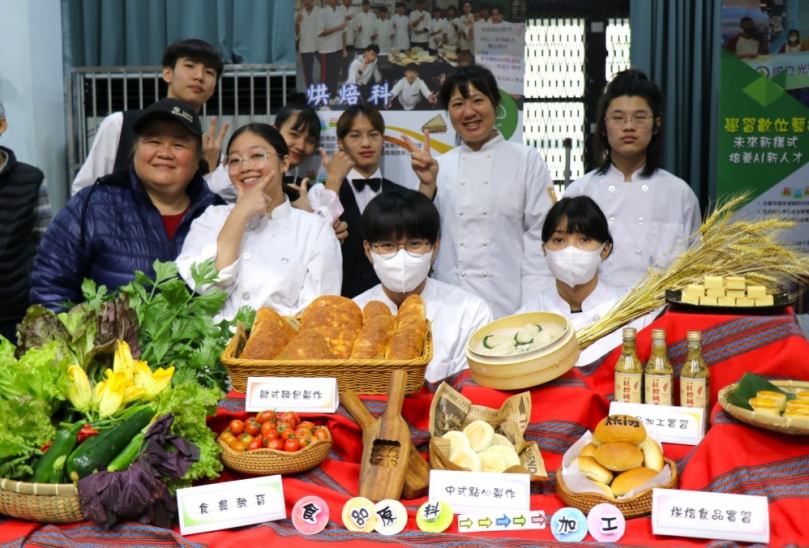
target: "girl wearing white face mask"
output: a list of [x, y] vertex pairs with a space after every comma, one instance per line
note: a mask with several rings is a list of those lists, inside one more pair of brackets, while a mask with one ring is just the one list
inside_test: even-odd
[[[548, 213], [542, 229], [543, 249], [549, 268], [555, 279], [556, 287], [542, 292], [517, 312], [545, 311], [559, 314], [567, 318], [577, 330], [598, 320], [626, 295], [625, 291], [599, 280], [599, 265], [611, 255], [613, 242], [605, 215], [591, 198], [584, 196], [564, 198], [555, 204]], [[621, 344], [620, 330], [603, 338], [582, 352], [576, 366], [588, 365]], [[639, 330], [650, 322], [652, 318], [646, 317], [631, 325]]]
[[427, 277], [439, 247], [440, 216], [432, 201], [420, 193], [412, 190], [395, 188], [373, 198], [363, 212], [361, 223], [365, 253], [382, 283], [352, 299], [362, 308], [371, 300], [383, 301], [395, 315], [406, 297], [417, 293], [424, 300], [427, 318], [431, 321], [433, 340], [433, 358], [425, 373], [428, 382], [437, 382], [468, 367], [464, 349], [469, 338], [475, 331], [493, 320], [492, 312], [484, 300], [461, 289]]

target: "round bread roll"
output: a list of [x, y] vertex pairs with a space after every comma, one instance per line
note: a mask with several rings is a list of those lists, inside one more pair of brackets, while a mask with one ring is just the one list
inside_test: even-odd
[[591, 442], [584, 446], [581, 451], [580, 450], [579, 456], [588, 456], [592, 457], [594, 454], [598, 446]]
[[609, 443], [616, 442], [626, 442], [633, 445], [638, 445], [646, 439], [647, 435], [646, 430], [642, 423], [637, 418], [626, 415], [611, 415], [601, 420], [593, 433], [593, 443], [598, 446]]
[[596, 461], [594, 457], [584, 456], [579, 456], [577, 459], [579, 469], [586, 477], [594, 481], [609, 484], [613, 481], [613, 476], [612, 472], [601, 465]]
[[464, 428], [463, 432], [469, 439], [472, 448], [475, 452], [479, 453], [486, 450], [492, 445], [494, 438], [494, 430], [492, 426], [484, 421], [479, 420], [471, 423]]
[[518, 455], [514, 449], [501, 445], [493, 445], [483, 453], [495, 453], [501, 456], [505, 461], [506, 466], [504, 467], [507, 469], [513, 466], [522, 465]]
[[504, 436], [495, 432], [493, 440], [492, 446], [504, 446], [510, 448], [514, 451], [516, 450], [513, 444]]
[[470, 449], [470, 444], [469, 440], [466, 435], [459, 431], [450, 431], [445, 434], [441, 439], [446, 439], [450, 441], [450, 457], [458, 450], [463, 448]]
[[643, 453], [635, 446], [626, 442], [615, 442], [611, 443], [606, 443], [597, 449], [594, 454], [595, 460], [602, 466], [614, 472], [621, 472], [635, 468], [641, 465], [643, 461]]
[[478, 454], [481, 464], [481, 472], [502, 473], [506, 468], [506, 460], [498, 453], [487, 450]]
[[641, 445], [640, 449], [643, 454], [643, 463], [645, 467], [654, 470], [657, 472], [661, 472], [665, 464], [661, 448], [655, 440], [651, 438], [647, 438]]
[[471, 449], [467, 448], [462, 448], [457, 451], [450, 457], [450, 461], [460, 467], [465, 468], [473, 472], [480, 472], [482, 468], [481, 460], [477, 453]]
[[613, 493], [616, 498], [624, 495], [633, 489], [642, 485], [656, 476], [657, 472], [647, 468], [639, 467], [625, 472], [617, 476], [612, 482], [611, 487]]
[[609, 497], [610, 498], [615, 498], [615, 497], [611, 488], [607, 485], [603, 483], [598, 481], [594, 481], [595, 484], [601, 489], [605, 496]]

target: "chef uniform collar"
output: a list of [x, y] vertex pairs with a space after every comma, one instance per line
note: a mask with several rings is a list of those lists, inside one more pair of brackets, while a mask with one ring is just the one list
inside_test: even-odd
[[613, 179], [617, 179], [621, 182], [638, 182], [644, 179], [648, 179], [647, 177], [643, 177], [641, 173], [645, 167], [645, 165], [641, 166], [639, 169], [632, 173], [629, 181], [624, 181], [625, 175], [611, 163], [606, 173], [607, 176]]
[[504, 141], [504, 139], [501, 133], [495, 130], [495, 136], [484, 144], [479, 151], [474, 151], [469, 147], [466, 144], [462, 139], [461, 144], [461, 151], [465, 153], [474, 153], [478, 152], [482, 153], [485, 152], [490, 151]]
[[[582, 303], [581, 308], [581, 312], [586, 314], [602, 305], [606, 300], [610, 298], [611, 294], [606, 285], [599, 280], [594, 290]], [[558, 291], [554, 291], [551, 296], [551, 300], [554, 307], [558, 310], [570, 310], [570, 305], [561, 296]]]

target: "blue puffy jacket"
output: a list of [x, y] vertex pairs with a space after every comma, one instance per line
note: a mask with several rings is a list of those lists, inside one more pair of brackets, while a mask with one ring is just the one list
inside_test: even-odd
[[154, 279], [153, 264], [155, 260], [172, 261], [178, 256], [193, 221], [210, 205], [224, 203], [211, 191], [198, 172], [185, 190], [191, 201], [188, 209], [176, 231], [173, 240], [169, 241], [160, 213], [153, 203], [131, 166], [99, 179], [92, 187], [85, 188], [71, 198], [55, 218], [45, 234], [34, 262], [29, 302], [41, 304], [50, 309], [59, 311], [63, 310], [62, 304], [68, 301], [78, 303], [83, 301], [81, 286], [84, 278], [89, 278], [113, 291], [134, 279], [134, 271], [139, 270]]

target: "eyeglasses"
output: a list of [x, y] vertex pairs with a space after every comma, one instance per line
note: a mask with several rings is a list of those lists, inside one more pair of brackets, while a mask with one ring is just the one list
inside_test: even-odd
[[400, 244], [393, 242], [383, 242], [371, 244], [371, 248], [384, 259], [389, 259], [396, 255], [400, 248], [404, 248], [407, 253], [414, 257], [419, 257], [432, 250], [432, 243], [424, 240], [413, 240], [404, 244]]
[[627, 121], [637, 128], [646, 128], [652, 123], [653, 117], [651, 116], [639, 114], [633, 117], [613, 116], [605, 119], [607, 126], [612, 127], [624, 127]]
[[243, 158], [240, 156], [234, 154], [229, 156], [225, 159], [225, 163], [230, 174], [233, 175], [239, 173], [242, 169], [242, 162], [246, 163], [251, 169], [261, 169], [266, 163], [269, 155], [272, 155], [282, 157], [282, 155], [277, 153], [269, 154], [264, 151], [258, 151], [250, 154], [248, 158]]

